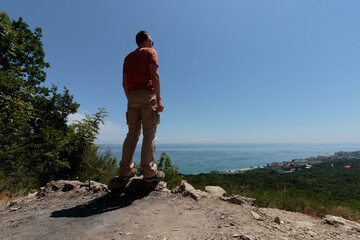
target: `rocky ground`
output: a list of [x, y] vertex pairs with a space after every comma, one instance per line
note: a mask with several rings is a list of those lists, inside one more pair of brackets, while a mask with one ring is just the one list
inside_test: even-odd
[[238, 196], [223, 197], [224, 191], [218, 187], [207, 187], [206, 191], [195, 190], [190, 184], [184, 182], [171, 192], [165, 188], [166, 184], [162, 182], [156, 185], [146, 183], [137, 177], [127, 185], [122, 191], [110, 192], [106, 186], [95, 182], [63, 181], [52, 182], [38, 192], [13, 202], [0, 212], [0, 239], [104, 239], [154, 239], [158, 240], [183, 239], [277, 239], [281, 240], [300, 239], [360, 239], [360, 224], [349, 221], [342, 218], [327, 216], [323, 219], [314, 218], [306, 215], [274, 209], [257, 208], [254, 204], [255, 200]]

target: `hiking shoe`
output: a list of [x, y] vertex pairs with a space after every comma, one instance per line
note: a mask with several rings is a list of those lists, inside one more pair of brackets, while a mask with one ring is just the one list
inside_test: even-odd
[[130, 179], [136, 175], [137, 171], [137, 169], [133, 168], [131, 172], [128, 176], [119, 176], [119, 179], [125, 181], [129, 180]]
[[149, 182], [160, 181], [164, 179], [165, 177], [165, 173], [162, 171], [157, 171], [155, 175], [154, 176], [149, 178], [146, 178], [142, 179], [146, 182]]

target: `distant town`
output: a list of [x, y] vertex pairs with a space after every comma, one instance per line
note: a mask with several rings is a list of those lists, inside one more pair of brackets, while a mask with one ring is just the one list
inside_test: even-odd
[[[299, 167], [304, 167], [307, 169], [312, 167], [313, 165], [328, 161], [339, 160], [356, 159], [360, 159], [360, 151], [346, 152], [341, 151], [330, 155], [313, 157], [298, 159], [294, 159], [290, 161], [278, 162], [274, 162], [265, 166], [252, 167], [244, 169], [229, 171], [219, 171], [213, 170], [209, 173], [218, 174], [230, 174], [243, 173], [247, 171], [262, 169], [271, 169], [276, 171], [280, 173], [290, 173], [295, 171]], [[351, 168], [351, 166], [344, 166], [344, 168]]]

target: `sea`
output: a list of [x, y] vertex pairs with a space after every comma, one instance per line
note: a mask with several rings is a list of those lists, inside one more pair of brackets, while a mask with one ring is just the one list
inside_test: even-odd
[[[360, 151], [360, 143], [318, 143], [314, 144], [300, 143], [289, 143], [285, 144], [275, 143], [268, 143], [264, 144], [256, 143], [193, 143], [189, 144], [183, 143], [179, 144], [171, 143], [159, 143], [156, 147], [155, 159], [159, 159], [162, 152], [164, 152], [170, 157], [172, 164], [178, 166], [179, 173], [186, 174], [191, 174], [208, 173], [213, 170], [220, 171], [231, 171], [245, 169], [252, 167], [265, 166], [269, 163], [276, 162], [290, 161], [295, 159], [329, 155], [341, 151]], [[122, 144], [109, 144], [100, 146], [100, 151], [105, 151], [108, 147], [111, 151], [111, 155], [120, 161], [122, 153]], [[141, 148], [141, 144], [138, 144], [134, 157], [134, 162], [140, 163]]]

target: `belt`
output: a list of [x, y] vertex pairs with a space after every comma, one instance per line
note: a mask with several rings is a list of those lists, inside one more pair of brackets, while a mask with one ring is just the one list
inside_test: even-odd
[[133, 91], [138, 90], [147, 90], [145, 88], [141, 87], [132, 89]]

